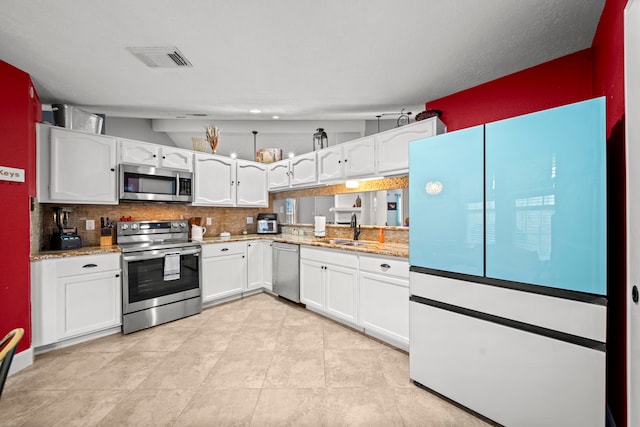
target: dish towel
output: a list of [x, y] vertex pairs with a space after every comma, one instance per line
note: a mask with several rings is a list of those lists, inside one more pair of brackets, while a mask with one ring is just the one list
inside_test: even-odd
[[326, 217], [324, 216], [315, 216], [314, 218], [315, 224], [314, 231], [314, 235], [318, 237], [324, 237], [326, 234]]
[[176, 280], [180, 279], [180, 264], [181, 258], [180, 253], [170, 253], [165, 255], [164, 260], [164, 281]]

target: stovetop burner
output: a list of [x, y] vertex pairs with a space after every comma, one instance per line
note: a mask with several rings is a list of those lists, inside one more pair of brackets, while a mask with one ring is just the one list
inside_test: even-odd
[[199, 246], [199, 243], [189, 240], [188, 231], [188, 222], [185, 220], [164, 220], [160, 221], [132, 221], [118, 222], [116, 229], [117, 242], [123, 252], [177, 248], [192, 246]]

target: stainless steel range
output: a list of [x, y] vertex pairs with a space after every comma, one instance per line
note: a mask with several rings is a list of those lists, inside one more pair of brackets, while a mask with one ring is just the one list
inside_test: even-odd
[[123, 289], [123, 332], [126, 334], [185, 317], [200, 313], [202, 309], [201, 288], [201, 248], [198, 242], [189, 242], [187, 220], [168, 220], [166, 221], [117, 222], [117, 242], [122, 251]]

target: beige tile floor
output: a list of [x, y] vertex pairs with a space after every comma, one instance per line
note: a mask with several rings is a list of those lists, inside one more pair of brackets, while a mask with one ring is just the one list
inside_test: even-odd
[[413, 385], [408, 378], [408, 355], [358, 332], [267, 294], [258, 295], [204, 310], [202, 314], [125, 336], [117, 334], [46, 353], [37, 357], [34, 365], [8, 378], [0, 404], [0, 426], [260, 426], [481, 426], [485, 423], [434, 395]]

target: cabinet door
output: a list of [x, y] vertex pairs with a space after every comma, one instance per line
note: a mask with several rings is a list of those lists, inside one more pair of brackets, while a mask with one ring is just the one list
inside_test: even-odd
[[89, 333], [116, 326], [121, 325], [121, 280], [119, 272], [108, 272], [64, 277], [57, 279], [57, 306], [58, 340], [84, 334]]
[[247, 271], [245, 255], [242, 253], [234, 253], [227, 255], [221, 255], [210, 257], [202, 258], [203, 280], [203, 302], [208, 302], [227, 297], [239, 295], [246, 289], [247, 277]]
[[119, 140], [120, 152], [120, 159], [121, 163], [151, 166], [154, 167], [158, 165], [158, 158], [160, 153], [159, 146], [152, 144], [134, 141], [124, 140]]
[[116, 165], [116, 144], [115, 139], [103, 136], [70, 131], [56, 128], [51, 128], [50, 195], [51, 201], [84, 203], [91, 204], [117, 204], [116, 187], [117, 182]]
[[606, 237], [605, 106], [604, 97], [497, 122], [486, 125], [487, 252], [486, 275], [490, 277], [604, 295], [606, 294]]
[[272, 287], [273, 253], [273, 242], [263, 241], [265, 242], [261, 242], [263, 246], [263, 278], [264, 288], [272, 291]]
[[343, 150], [342, 145], [330, 148], [324, 149], [317, 152], [318, 178], [319, 182], [333, 181], [345, 178], [344, 177], [344, 165]]
[[290, 168], [291, 186], [297, 186], [316, 183], [317, 179], [316, 156], [316, 152], [313, 152], [298, 156], [290, 160]]
[[378, 163], [377, 172], [381, 174], [398, 173], [402, 173], [408, 171], [409, 165], [409, 142], [415, 140], [422, 139], [436, 135], [436, 124], [438, 119], [434, 117], [409, 125], [389, 130], [376, 135], [377, 163]]
[[289, 161], [288, 159], [277, 162], [268, 165], [268, 189], [271, 190], [284, 188], [288, 188], [290, 183]]
[[236, 184], [237, 188], [236, 201], [236, 206], [268, 207], [267, 174], [267, 166], [261, 163], [237, 160]]
[[194, 205], [223, 206], [234, 206], [236, 189], [235, 180], [236, 169], [234, 160], [224, 157], [205, 154], [195, 153], [194, 178]]
[[360, 316], [360, 325], [365, 328], [366, 332], [371, 334], [407, 350], [409, 345], [409, 281], [382, 275], [364, 272], [360, 272], [359, 278], [360, 300], [359, 310]]
[[483, 125], [458, 131], [410, 142], [409, 203], [410, 226], [409, 230], [410, 250], [410, 265], [415, 266], [481, 276], [484, 274], [484, 214], [483, 210], [484, 192], [484, 130]]
[[309, 307], [313, 308], [319, 311], [325, 311], [325, 301], [324, 266], [319, 263], [301, 258], [300, 263], [300, 296], [301, 302], [305, 304]]
[[371, 175], [375, 172], [375, 139], [373, 135], [369, 137], [363, 138], [344, 144], [344, 154], [345, 176], [348, 178], [360, 177], [364, 176]]
[[192, 151], [162, 146], [164, 147], [160, 147], [161, 153], [160, 163], [162, 167], [191, 171], [192, 169], [193, 153]]
[[261, 288], [263, 285], [264, 261], [264, 257], [263, 253], [264, 249], [262, 242], [249, 242], [247, 245], [247, 290]]
[[327, 265], [325, 271], [326, 301], [326, 310], [328, 314], [347, 321], [353, 324], [357, 324], [357, 270], [338, 266]]

